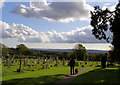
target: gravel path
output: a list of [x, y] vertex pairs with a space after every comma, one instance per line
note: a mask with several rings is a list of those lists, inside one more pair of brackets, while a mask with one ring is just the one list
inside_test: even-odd
[[71, 80], [72, 80], [82, 72], [88, 68], [89, 68], [91, 67], [86, 67], [78, 70], [78, 74], [72, 75], [67, 75], [53, 84], [54, 85], [65, 85], [69, 84]]

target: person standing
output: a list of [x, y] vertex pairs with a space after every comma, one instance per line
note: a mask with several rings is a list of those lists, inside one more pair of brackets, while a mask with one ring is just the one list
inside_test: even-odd
[[70, 61], [70, 72], [72, 76], [74, 74], [74, 70], [75, 62], [74, 58], [72, 57]]

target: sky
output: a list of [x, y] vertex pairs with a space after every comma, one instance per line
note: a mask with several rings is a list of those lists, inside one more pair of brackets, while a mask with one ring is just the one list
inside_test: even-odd
[[33, 0], [25, 2], [25, 0], [22, 2], [18, 2], [17, 0], [13, 0], [13, 2], [9, 0], [1, 0], [0, 5], [0, 9], [2, 16], [1, 18], [0, 16], [0, 31], [2, 35], [0, 35], [0, 42], [8, 46], [9, 47], [16, 47], [17, 44], [21, 44], [22, 43], [29, 47], [30, 48], [36, 48], [55, 49], [72, 49], [77, 43], [81, 43], [82, 44], [88, 49], [107, 50], [111, 49], [108, 47], [111, 45], [105, 42], [107, 41], [103, 40], [97, 40], [92, 34], [92, 26], [90, 26], [90, 11], [93, 11], [95, 5], [99, 5], [102, 9], [109, 8], [112, 12], [115, 8], [117, 1], [118, 0], [114, 1], [108, 0], [108, 2], [102, 2], [102, 0], [93, 1], [77, 0], [64, 2], [67, 0], [60, 0], [63, 2], [58, 2], [50, 0]]

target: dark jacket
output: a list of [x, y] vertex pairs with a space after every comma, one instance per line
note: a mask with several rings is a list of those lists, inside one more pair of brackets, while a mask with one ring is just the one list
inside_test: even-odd
[[75, 61], [76, 60], [72, 59], [70, 61], [70, 67], [73, 67], [75, 65]]

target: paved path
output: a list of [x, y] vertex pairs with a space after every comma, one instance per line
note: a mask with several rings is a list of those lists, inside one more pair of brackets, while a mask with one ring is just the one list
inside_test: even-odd
[[54, 85], [65, 85], [69, 84], [71, 80], [72, 80], [82, 72], [88, 68], [91, 68], [89, 67], [84, 67], [86, 68], [82, 68], [78, 70], [78, 74], [72, 75], [67, 75], [53, 84]]

